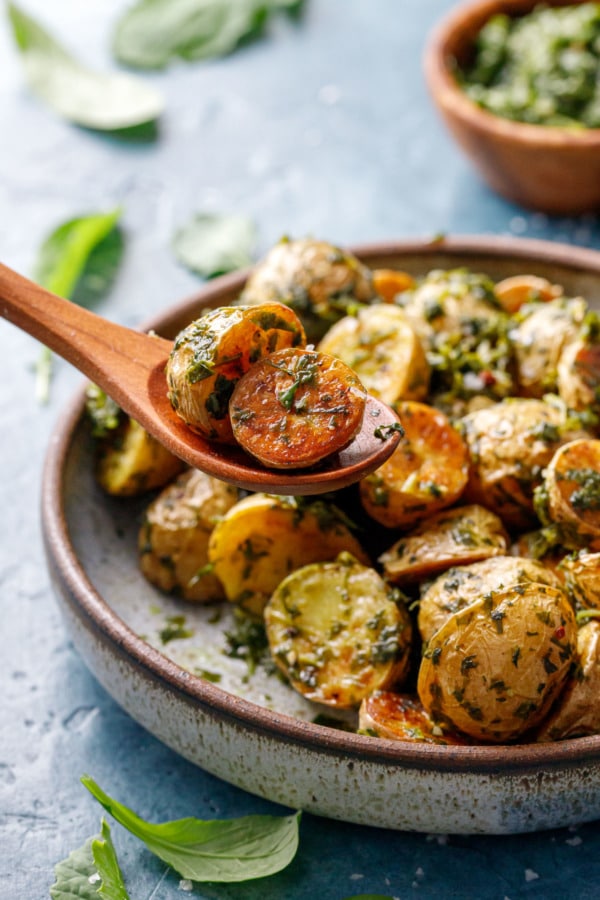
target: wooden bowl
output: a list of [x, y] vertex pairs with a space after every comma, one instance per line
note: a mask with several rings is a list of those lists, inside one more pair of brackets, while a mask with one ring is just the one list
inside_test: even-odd
[[[539, 0], [469, 0], [451, 11], [434, 30], [427, 44], [424, 59], [426, 81], [437, 108], [450, 132], [484, 179], [497, 193], [523, 206], [555, 214], [573, 214], [600, 209], [600, 129], [574, 130], [566, 128], [524, 124], [501, 118], [479, 107], [470, 100], [457, 82], [456, 69], [468, 62], [477, 35], [485, 23], [495, 14], [502, 13], [512, 16], [527, 14], [539, 4]], [[573, 5], [584, 0], [544, 0], [547, 6]]]

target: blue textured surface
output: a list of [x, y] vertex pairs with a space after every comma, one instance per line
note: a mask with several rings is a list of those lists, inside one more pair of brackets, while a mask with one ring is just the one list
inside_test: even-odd
[[[0, 259], [20, 271], [30, 273], [41, 239], [60, 222], [79, 214], [122, 204], [128, 251], [116, 286], [99, 311], [132, 326], [195, 289], [199, 282], [177, 265], [168, 246], [172, 232], [198, 210], [235, 211], [251, 215], [259, 225], [259, 254], [283, 234], [320, 236], [342, 244], [438, 233], [510, 233], [600, 247], [600, 227], [595, 216], [561, 220], [528, 213], [499, 199], [480, 183], [445, 134], [428, 99], [421, 75], [422, 47], [432, 25], [452, 4], [446, 0], [309, 0], [301, 23], [277, 22], [267, 38], [220, 62], [173, 68], [147, 77], [167, 94], [168, 106], [159, 139], [151, 145], [127, 144], [73, 127], [57, 118], [28, 93], [6, 25], [0, 21]], [[49, 895], [53, 865], [99, 829], [100, 809], [78, 782], [88, 772], [111, 794], [153, 821], [185, 816], [226, 817], [278, 809], [219, 781], [182, 760], [138, 727], [99, 687], [69, 643], [48, 583], [39, 530], [39, 489], [45, 450], [59, 413], [82, 377], [58, 360], [48, 407], [36, 404], [31, 370], [39, 351], [35, 341], [0, 322], [0, 404], [1, 446], [0, 591], [2, 641], [0, 678], [0, 900], [39, 900]], [[293, 864], [282, 875], [240, 886], [196, 886], [189, 897], [245, 900], [336, 900], [371, 892], [402, 898], [595, 898], [600, 896], [600, 825], [513, 838], [433, 836], [385, 832], [306, 817], [302, 821], [300, 850]], [[90, 65], [108, 68], [110, 27], [125, 4], [116, 0], [31, 2], [27, 6]], [[113, 832], [132, 900], [169, 900], [186, 896], [177, 877], [116, 825]]]

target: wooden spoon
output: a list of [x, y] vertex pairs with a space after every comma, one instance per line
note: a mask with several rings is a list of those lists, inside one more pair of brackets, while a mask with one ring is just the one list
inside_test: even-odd
[[[299, 495], [320, 493], [345, 487], [382, 465], [397, 445], [401, 434], [393, 429], [398, 419], [387, 405], [373, 398], [368, 399], [361, 431], [345, 449], [327, 459], [317, 470], [271, 470], [263, 467], [237, 447], [209, 442], [190, 430], [174, 411], [168, 398], [164, 370], [173, 342], [113, 323], [79, 306], [59, 297], [0, 264], [0, 312], [2, 317], [39, 340], [72, 364], [103, 390], [128, 414], [174, 454], [193, 467], [246, 490]], [[383, 433], [385, 440], [375, 433]]]

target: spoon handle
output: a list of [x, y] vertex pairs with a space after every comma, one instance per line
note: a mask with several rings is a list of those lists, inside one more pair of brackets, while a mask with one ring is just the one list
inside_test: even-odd
[[134, 395], [146, 393], [149, 368], [167, 359], [172, 343], [159, 338], [149, 339], [148, 335], [108, 321], [86, 309], [56, 295], [0, 263], [0, 316], [40, 341], [73, 365], [100, 387], [133, 416], [138, 410]]

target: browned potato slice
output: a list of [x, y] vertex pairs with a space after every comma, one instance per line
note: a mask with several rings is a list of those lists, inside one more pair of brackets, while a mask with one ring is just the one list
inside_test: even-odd
[[500, 743], [516, 740], [541, 722], [566, 681], [576, 651], [577, 627], [573, 610], [564, 591], [545, 585], [523, 583], [493, 592], [450, 617], [432, 637], [424, 653], [418, 676], [418, 694], [424, 706], [435, 721], [440, 720], [478, 740]]
[[455, 502], [460, 496], [467, 482], [469, 468], [467, 447], [463, 439], [443, 413], [425, 404], [408, 401], [397, 405], [397, 411], [405, 432], [392, 456], [376, 471], [360, 482], [360, 496], [363, 507], [371, 517], [385, 526], [406, 528]]
[[253, 304], [277, 301], [286, 304], [295, 311], [303, 323], [308, 339], [311, 343], [318, 341], [332, 324], [361, 305], [377, 299], [371, 271], [352, 254], [324, 241], [309, 239], [290, 240], [285, 238], [272, 248], [263, 260], [255, 267], [248, 280], [241, 298], [243, 304]]
[[415, 279], [409, 274], [401, 270], [382, 268], [373, 270], [373, 285], [376, 292], [386, 303], [393, 303], [397, 296], [407, 290], [415, 287]]
[[564, 408], [534, 399], [508, 399], [498, 404], [469, 414], [461, 420], [462, 429], [470, 452], [471, 466], [468, 484], [464, 495], [470, 502], [483, 504], [498, 514], [509, 528], [522, 529], [535, 523], [533, 491], [541, 481], [541, 471], [547, 466], [558, 447], [582, 433], [567, 430]]
[[319, 350], [339, 358], [354, 370], [369, 393], [392, 406], [399, 400], [419, 400], [425, 397], [429, 381], [430, 371], [421, 342], [401, 309], [394, 305], [377, 303], [364, 308], [355, 316], [348, 316], [338, 322], [328, 331], [319, 344]]
[[310, 467], [347, 446], [361, 429], [367, 394], [355, 373], [342, 361], [332, 356], [315, 351], [290, 348], [278, 351], [253, 365], [237, 384], [232, 394], [229, 407], [234, 436], [242, 447], [265, 466], [280, 469], [290, 469]]
[[500, 519], [482, 506], [470, 505], [442, 512], [423, 522], [416, 530], [401, 538], [387, 551], [379, 557], [379, 562], [383, 565], [385, 576], [394, 583], [403, 584], [430, 578], [453, 566], [468, 564], [494, 556], [506, 555], [508, 539]]
[[209, 559], [213, 566], [213, 572], [223, 585], [227, 599], [240, 605], [250, 613], [260, 615], [269, 597], [284, 577], [294, 570], [309, 563], [334, 560], [340, 552], [347, 551], [363, 563], [369, 565], [369, 558], [335, 507], [322, 500], [307, 502], [300, 498], [271, 496], [264, 494], [256, 494], [245, 498], [232, 507], [218, 523], [212, 533], [209, 544]]
[[550, 283], [547, 279], [533, 275], [515, 275], [502, 280], [495, 285], [495, 294], [505, 311], [511, 314], [516, 313], [524, 304], [536, 302], [547, 302], [562, 296], [564, 292], [562, 286]]
[[451, 615], [463, 609], [492, 591], [521, 582], [531, 582], [551, 585], [558, 588], [562, 587], [560, 579], [540, 563], [534, 560], [512, 556], [498, 556], [460, 567], [453, 567], [435, 579], [422, 593], [419, 604], [418, 625], [422, 639], [426, 644], [435, 632], [444, 624]]
[[600, 552], [591, 553], [583, 550], [565, 557], [560, 564], [560, 570], [564, 576], [567, 589], [576, 606], [585, 609], [600, 609]]
[[253, 363], [280, 348], [305, 346], [305, 334], [298, 317], [286, 306], [276, 303], [266, 303], [261, 306], [216, 308], [192, 323], [177, 336], [166, 367], [169, 398], [176, 412], [192, 430], [212, 440], [234, 443], [229, 413], [229, 401], [236, 383]]
[[551, 301], [532, 304], [518, 314], [516, 323], [510, 333], [516, 359], [520, 392], [526, 396], [540, 398], [549, 391], [555, 390], [556, 384], [558, 363], [564, 347], [577, 337], [580, 325], [588, 309], [586, 301], [582, 298], [559, 298]]
[[464, 745], [468, 742], [465, 737], [434, 722], [426, 711], [419, 699], [415, 696], [384, 691], [376, 691], [362, 701], [359, 711], [359, 730], [375, 737], [398, 741], [421, 742], [445, 745]]
[[108, 494], [116, 496], [135, 496], [163, 486], [184, 469], [184, 463], [173, 455], [135, 421], [126, 417], [114, 432], [110, 432], [98, 445], [96, 476], [99, 484]]
[[372, 690], [388, 688], [400, 683], [408, 672], [411, 629], [410, 617], [397, 592], [383, 581], [375, 570], [361, 564], [349, 554], [341, 554], [335, 562], [312, 564], [292, 572], [275, 590], [264, 611], [267, 634], [273, 659], [288, 678], [294, 688], [310, 700], [340, 708], [356, 708]]
[[239, 498], [235, 488], [197, 470], [188, 470], [162, 491], [149, 506], [139, 533], [138, 543], [140, 568], [150, 582], [165, 591], [175, 593], [190, 601], [209, 601], [224, 598], [223, 588], [208, 566], [208, 545], [210, 534], [218, 520]]
[[544, 474], [544, 490], [546, 497], [546, 509], [550, 520], [560, 526], [565, 545], [574, 549], [585, 547], [591, 550], [600, 550], [600, 440], [580, 439], [566, 444], [555, 453]]
[[573, 672], [549, 716], [545, 719], [536, 735], [536, 739], [541, 742], [552, 741], [600, 733], [600, 623], [594, 619], [580, 627], [577, 635], [576, 666]]
[[597, 412], [599, 408], [600, 368], [600, 344], [587, 338], [581, 338], [566, 344], [559, 358], [557, 370], [557, 379], [558, 393], [567, 406], [572, 410], [585, 411], [592, 409]]

